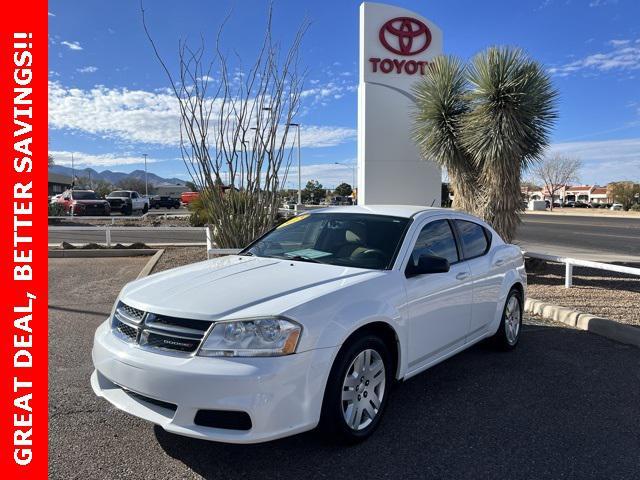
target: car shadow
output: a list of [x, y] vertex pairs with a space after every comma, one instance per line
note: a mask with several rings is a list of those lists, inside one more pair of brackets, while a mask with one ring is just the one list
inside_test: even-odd
[[[636, 474], [639, 468], [640, 394], [640, 351], [582, 331], [557, 327], [525, 325], [520, 346], [513, 352], [496, 352], [486, 343], [480, 344], [394, 387], [384, 419], [373, 436], [361, 444], [345, 447], [324, 438], [314, 431], [267, 443], [254, 445], [231, 445], [180, 437], [155, 426], [155, 436], [165, 452], [205, 478], [403, 478], [490, 478], [593, 477], [622, 478]], [[632, 369], [621, 365], [636, 365]]]

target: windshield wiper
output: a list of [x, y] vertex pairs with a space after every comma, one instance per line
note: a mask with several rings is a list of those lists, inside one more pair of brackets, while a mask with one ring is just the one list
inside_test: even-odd
[[290, 256], [282, 257], [289, 260], [299, 261], [303, 261], [313, 263], [323, 263], [319, 261], [310, 257], [299, 255], [293, 255], [295, 256]]
[[245, 253], [241, 253], [238, 255], [243, 256], [255, 256], [254, 253], [250, 252], [243, 252]]

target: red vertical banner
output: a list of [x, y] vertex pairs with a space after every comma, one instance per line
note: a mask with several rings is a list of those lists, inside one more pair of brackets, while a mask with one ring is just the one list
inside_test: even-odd
[[2, 477], [13, 479], [47, 478], [47, 429], [48, 425], [47, 348], [47, 117], [47, 24], [48, 20], [47, 3], [41, 0], [4, 3], [0, 20], [0, 152], [0, 286], [2, 293], [0, 324], [0, 457]]

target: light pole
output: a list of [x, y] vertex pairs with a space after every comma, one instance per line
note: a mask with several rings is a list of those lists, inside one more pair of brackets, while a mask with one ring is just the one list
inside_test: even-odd
[[352, 189], [355, 189], [356, 175], [356, 171], [357, 165], [355, 164], [345, 164], [337, 162], [335, 162], [333, 163], [337, 165], [350, 166], [352, 170]]
[[300, 131], [300, 123], [288, 123], [287, 126], [292, 126], [297, 128], [297, 133], [298, 155], [298, 199], [297, 204], [300, 205], [302, 204], [301, 195], [302, 190], [301, 187], [301, 154]]
[[145, 153], [146, 154], [143, 154], [144, 159], [145, 177], [145, 197], [148, 197], [148, 186], [147, 167], [147, 156], [149, 156]]

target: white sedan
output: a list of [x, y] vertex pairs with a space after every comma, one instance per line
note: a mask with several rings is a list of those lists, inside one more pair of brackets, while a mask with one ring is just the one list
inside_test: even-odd
[[490, 336], [498, 348], [513, 349], [519, 341], [526, 284], [523, 256], [519, 248], [505, 243], [489, 225], [474, 217], [450, 210], [407, 206], [361, 206], [324, 209], [294, 217], [249, 245], [240, 254], [219, 258], [155, 274], [124, 286], [110, 316], [96, 331], [92, 356], [95, 369], [90, 380], [95, 393], [124, 411], [162, 426], [166, 431], [198, 438], [235, 443], [252, 443], [276, 439], [320, 426], [345, 441], [359, 441], [370, 435], [380, 422], [393, 383], [413, 376]]

